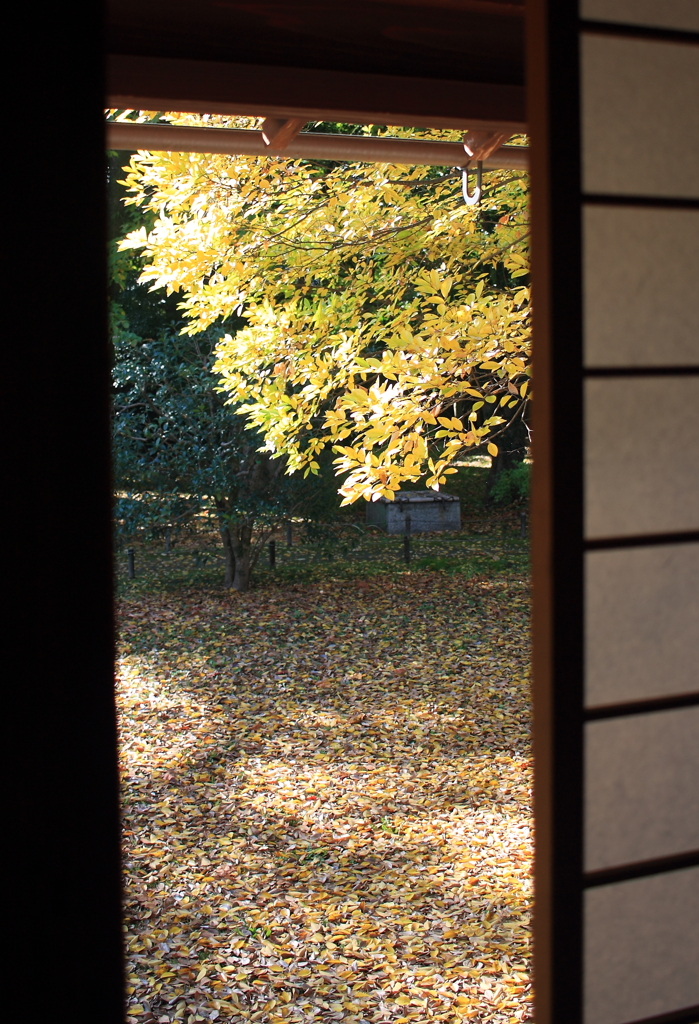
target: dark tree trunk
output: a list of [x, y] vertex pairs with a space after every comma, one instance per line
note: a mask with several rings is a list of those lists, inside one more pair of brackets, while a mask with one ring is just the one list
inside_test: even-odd
[[235, 557], [235, 569], [233, 583], [233, 589], [239, 592], [245, 592], [249, 589], [252, 564], [253, 547], [252, 542], [252, 523], [237, 523], [233, 529], [233, 539], [232, 544]]
[[225, 568], [224, 587], [228, 589], [234, 585], [234, 581], [236, 568], [236, 559], [229, 528], [225, 525], [221, 525], [220, 530], [225, 556]]
[[498, 445], [498, 455], [493, 457], [486, 485], [485, 499], [486, 503], [490, 501], [493, 488], [500, 475], [503, 471], [512, 469], [523, 461], [526, 456], [530, 441], [527, 425], [519, 415], [515, 422], [497, 439]]

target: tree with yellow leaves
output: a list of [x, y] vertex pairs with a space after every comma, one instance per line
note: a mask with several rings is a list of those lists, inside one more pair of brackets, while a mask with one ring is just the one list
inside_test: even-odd
[[[496, 456], [499, 436], [524, 412], [528, 401], [529, 311], [527, 236], [526, 175], [509, 170], [485, 173], [480, 207], [463, 204], [459, 169], [340, 163], [266, 157], [141, 152], [133, 156], [125, 181], [133, 202], [152, 212], [154, 225], [131, 233], [121, 245], [141, 249], [146, 265], [141, 279], [182, 296], [189, 334], [222, 324], [215, 367], [221, 387], [264, 438], [265, 451], [286, 458], [288, 471], [318, 472], [318, 455], [327, 445], [334, 449], [344, 502], [392, 496], [403, 486], [426, 477], [427, 487], [440, 488], [463, 455], [486, 449]], [[176, 124], [255, 128], [254, 122], [236, 118], [171, 115]], [[248, 326], [225, 335], [225, 319], [235, 312]], [[407, 137], [412, 129], [351, 129]], [[445, 138], [445, 132], [419, 132], [421, 138]], [[313, 131], [336, 130], [342, 126], [314, 125]]]

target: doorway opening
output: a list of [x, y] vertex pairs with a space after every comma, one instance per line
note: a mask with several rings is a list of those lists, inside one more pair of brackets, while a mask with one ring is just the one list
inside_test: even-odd
[[[526, 177], [520, 166], [483, 171], [481, 205], [464, 205], [459, 166], [352, 162], [346, 157], [137, 153], [123, 178], [121, 150], [112, 161], [120, 237], [132, 240], [114, 259], [115, 448], [121, 636], [120, 691], [129, 1013], [133, 1020], [318, 1021], [531, 1020], [529, 931], [531, 852], [527, 521], [528, 438], [527, 233]], [[460, 501], [460, 529], [404, 529], [396, 536], [365, 520], [364, 491], [391, 503], [428, 483]], [[463, 133], [317, 122], [299, 134], [358, 140], [358, 144], [462, 144]], [[268, 132], [273, 144], [284, 124], [181, 114], [153, 130]], [[279, 473], [278, 451], [299, 464], [296, 477]], [[128, 127], [138, 112], [115, 112]], [[245, 579], [234, 566], [247, 557]]]

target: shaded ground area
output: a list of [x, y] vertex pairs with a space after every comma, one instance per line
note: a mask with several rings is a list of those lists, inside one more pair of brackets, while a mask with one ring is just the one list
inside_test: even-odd
[[129, 996], [131, 1019], [290, 1022], [524, 1021], [529, 1019], [530, 812], [529, 804], [528, 601], [524, 543], [509, 529], [494, 535], [422, 539], [447, 551], [450, 571], [402, 570], [394, 538], [368, 561], [312, 560], [296, 577], [263, 573], [259, 587], [243, 596], [217, 591], [211, 566], [167, 561], [156, 549], [140, 551], [143, 573], [135, 582], [122, 581], [120, 682]]
[[[254, 575], [255, 587], [286, 586], [312, 581], [364, 579], [396, 575], [405, 571], [403, 536], [386, 537], [376, 528], [367, 528], [353, 505], [332, 528], [314, 527], [310, 538], [297, 523], [292, 526], [292, 547], [287, 546], [285, 528], [275, 533], [276, 568], [270, 569], [267, 549], [262, 550]], [[528, 574], [528, 541], [520, 536], [521, 512], [516, 509], [484, 509], [471, 507], [463, 514], [468, 523], [460, 532], [437, 534], [414, 534], [411, 539], [410, 572], [427, 570], [489, 576], [505, 570], [516, 570], [522, 580]], [[171, 550], [166, 558], [164, 534], [160, 542], [131, 540], [130, 544], [135, 551], [136, 579], [127, 582], [125, 543], [118, 553], [119, 591], [122, 596], [150, 595], [156, 592], [217, 591], [223, 579], [225, 561], [217, 530], [204, 527], [173, 534]]]

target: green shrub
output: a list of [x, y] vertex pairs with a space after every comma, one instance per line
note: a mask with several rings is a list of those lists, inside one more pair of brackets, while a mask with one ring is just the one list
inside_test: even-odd
[[522, 462], [510, 469], [504, 470], [497, 477], [490, 491], [490, 498], [495, 505], [507, 505], [527, 501], [529, 497], [531, 468], [530, 464]]

